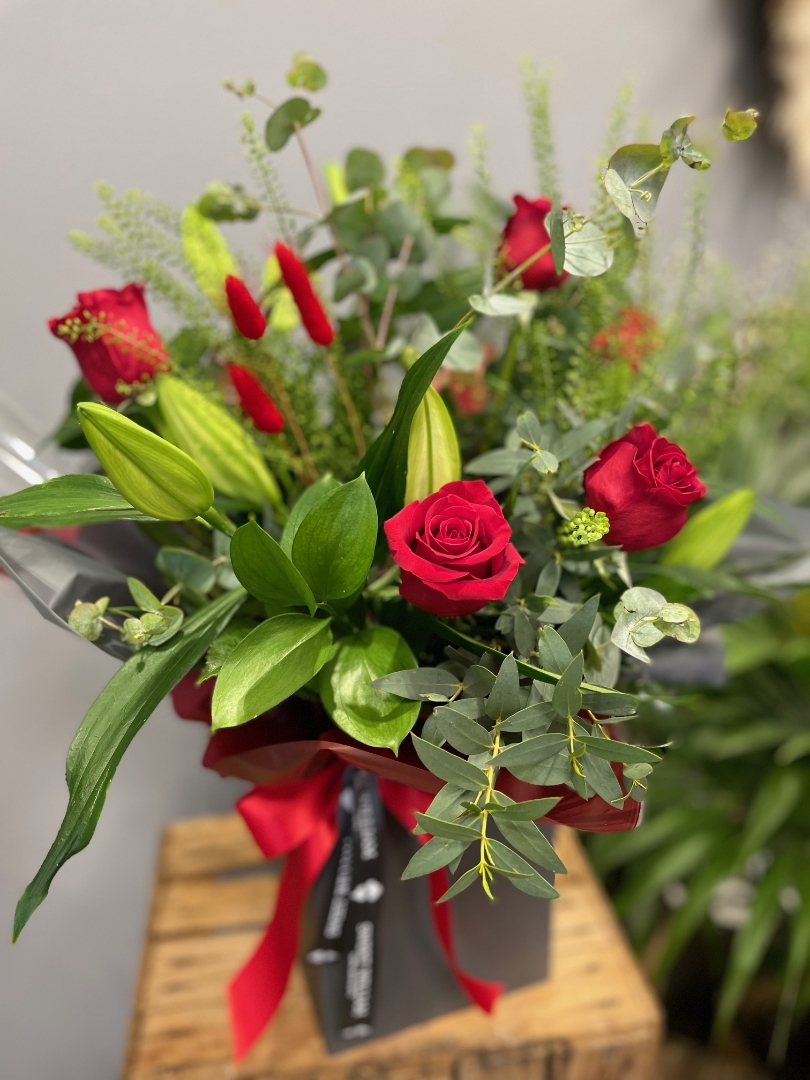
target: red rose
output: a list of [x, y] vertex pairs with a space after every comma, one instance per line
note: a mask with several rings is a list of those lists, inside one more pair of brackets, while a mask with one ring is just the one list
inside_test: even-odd
[[[504, 226], [501, 259], [506, 268], [511, 271], [531, 257], [535, 253], [550, 243], [550, 238], [544, 224], [546, 216], [552, 208], [552, 201], [542, 197], [532, 202], [519, 195], [515, 195], [513, 200], [517, 211]], [[568, 274], [557, 274], [550, 249], [546, 254], [535, 260], [520, 276], [525, 289], [543, 291], [558, 287]]]
[[77, 304], [67, 315], [49, 320], [49, 328], [54, 335], [66, 341], [72, 348], [85, 380], [94, 392], [106, 402], [116, 404], [141, 392], [156, 373], [170, 370], [170, 361], [162, 341], [151, 325], [145, 303], [143, 285], [132, 283], [120, 290], [106, 289], [78, 294]]
[[453, 616], [473, 613], [492, 601], [503, 599], [523, 560], [510, 542], [511, 529], [498, 502], [482, 480], [450, 482], [424, 500], [411, 503], [384, 524], [384, 528], [393, 559], [402, 569], [400, 595], [418, 607], [439, 616]]
[[283, 416], [270, 396], [264, 389], [259, 381], [250, 371], [238, 365], [230, 363], [226, 366], [233, 385], [237, 392], [242, 409], [253, 422], [258, 430], [271, 434], [276, 434], [282, 430], [285, 422]]
[[227, 301], [235, 327], [242, 336], [250, 340], [258, 340], [263, 337], [267, 325], [265, 317], [242, 280], [236, 276], [228, 275], [225, 280], [225, 291]]
[[298, 308], [304, 328], [312, 340], [317, 344], [328, 347], [334, 339], [334, 331], [319, 300], [312, 287], [306, 268], [294, 253], [281, 242], [277, 242], [274, 249], [285, 285], [289, 289]]
[[587, 506], [607, 514], [611, 525], [606, 541], [629, 552], [658, 546], [672, 538], [686, 523], [686, 506], [706, 495], [706, 489], [697, 476], [696, 470], [680, 447], [657, 435], [650, 423], [635, 425], [624, 437], [609, 443], [601, 452], [598, 460], [585, 471], [584, 482]]
[[661, 338], [656, 321], [651, 314], [640, 309], [631, 307], [622, 310], [614, 322], [604, 327], [590, 342], [591, 350], [611, 360], [624, 358], [633, 372], [637, 372], [643, 359], [661, 345]]

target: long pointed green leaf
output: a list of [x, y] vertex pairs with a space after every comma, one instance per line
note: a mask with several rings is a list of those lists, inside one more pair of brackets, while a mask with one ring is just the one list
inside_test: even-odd
[[125, 519], [140, 520], [152, 520], [138, 510], [118, 491], [107, 477], [93, 474], [62, 476], [0, 498], [0, 526], [14, 529], [33, 528], [53, 528]]
[[406, 374], [401, 386], [393, 414], [385, 428], [369, 449], [357, 468], [356, 477], [364, 472], [377, 506], [380, 530], [385, 521], [401, 509], [404, 503], [407, 472], [408, 448], [411, 426], [416, 411], [452, 346], [464, 328], [463, 326], [448, 333], [422, 355]]
[[90, 842], [103, 807], [107, 790], [118, 765], [131, 741], [163, 698], [191, 669], [225, 627], [244, 601], [246, 594], [241, 588], [225, 594], [193, 615], [173, 639], [162, 647], [142, 650], [131, 657], [108, 683], [84, 719], [71, 745], [67, 758], [68, 808], [55, 840], [39, 870], [18, 903], [14, 923], [15, 941], [31, 915], [47, 895], [51, 881], [64, 863]]

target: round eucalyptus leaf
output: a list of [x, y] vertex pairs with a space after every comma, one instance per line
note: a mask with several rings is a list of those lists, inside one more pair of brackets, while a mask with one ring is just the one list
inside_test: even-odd
[[565, 234], [564, 270], [573, 275], [584, 277], [596, 277], [606, 272], [612, 266], [614, 255], [613, 249], [608, 245], [605, 235], [599, 227], [592, 222], [584, 222], [579, 229], [572, 230], [573, 218], [569, 211], [565, 211], [563, 219]]
[[632, 222], [637, 236], [642, 235], [653, 217], [657, 201], [669, 170], [662, 156], [660, 146], [653, 144], [629, 144], [618, 149], [611, 158], [604, 179], [605, 188], [619, 211]]
[[294, 97], [286, 101], [273, 112], [267, 122], [265, 129], [265, 141], [268, 149], [275, 152], [281, 150], [286, 144], [294, 133], [297, 126], [303, 128], [315, 120], [320, 114], [320, 110], [312, 106], [304, 97]]
[[475, 294], [468, 297], [470, 307], [482, 314], [494, 317], [512, 317], [532, 311], [537, 302], [527, 297], [502, 294], [496, 294], [489, 296]]
[[758, 112], [754, 108], [743, 111], [728, 110], [725, 115], [722, 126], [724, 137], [729, 141], [741, 141], [749, 138], [756, 132]]
[[363, 148], [354, 148], [347, 155], [345, 172], [347, 185], [350, 191], [361, 189], [372, 189], [381, 185], [384, 179], [385, 169], [382, 159], [377, 153]]
[[323, 88], [327, 82], [327, 75], [323, 68], [313, 60], [311, 56], [305, 52], [297, 52], [293, 58], [293, 65], [287, 76], [288, 84], [293, 87], [306, 89], [313, 92]]
[[413, 147], [404, 154], [404, 161], [409, 167], [417, 171], [427, 168], [437, 168], [446, 171], [452, 169], [455, 163], [455, 157], [451, 151], [444, 149], [430, 149], [419, 147]]

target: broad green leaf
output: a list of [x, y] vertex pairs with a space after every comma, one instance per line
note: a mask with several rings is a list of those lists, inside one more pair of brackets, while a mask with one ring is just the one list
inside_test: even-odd
[[566, 668], [555, 688], [552, 698], [552, 704], [562, 718], [575, 717], [582, 706], [582, 698], [579, 688], [582, 681], [583, 671], [583, 655], [579, 652]]
[[289, 613], [275, 616], [261, 623], [233, 651], [224, 664], [217, 680], [212, 703], [213, 730], [237, 726], [252, 719], [283, 701], [311, 679], [329, 658], [332, 642], [329, 620], [317, 620], [303, 614]]
[[255, 621], [236, 617], [210, 646], [207, 651], [203, 668], [197, 681], [197, 685], [219, 674], [224, 663], [236, 647], [256, 626]]
[[341, 599], [352, 595], [363, 586], [371, 566], [377, 534], [378, 519], [373, 496], [365, 477], [361, 476], [331, 492], [314, 504], [298, 527], [293, 543], [292, 559], [319, 601]]
[[522, 855], [543, 868], [562, 874], [568, 872], [551, 844], [533, 821], [511, 819], [505, 815], [498, 814], [495, 818], [495, 822], [504, 839]]
[[291, 557], [293, 543], [298, 529], [304, 518], [315, 503], [341, 486], [339, 481], [329, 473], [304, 490], [292, 508], [289, 518], [284, 528], [280, 545], [285, 554]]
[[516, 476], [520, 469], [527, 465], [534, 455], [532, 451], [521, 449], [515, 451], [504, 449], [498, 449], [478, 456], [467, 463], [464, 467], [464, 471], [470, 475], [493, 476]]
[[527, 862], [519, 855], [508, 847], [498, 841], [490, 840], [488, 846], [493, 862], [494, 867], [501, 873], [505, 875], [516, 888], [533, 896], [548, 898], [556, 898], [560, 895], [555, 888], [551, 885]]
[[320, 681], [321, 695], [324, 706], [338, 727], [365, 745], [390, 748], [395, 752], [418, 718], [420, 710], [420, 702], [410, 702], [375, 688], [371, 683], [383, 674], [406, 667], [416, 668], [417, 662], [405, 640], [393, 629], [380, 626], [343, 639], [334, 660], [324, 668]]
[[437, 668], [420, 667], [413, 670], [396, 671], [375, 680], [372, 685], [375, 689], [416, 701], [446, 701], [458, 693], [461, 685], [456, 677], [449, 671]]
[[590, 753], [606, 760], [620, 762], [625, 764], [644, 763], [655, 764], [661, 761], [661, 756], [641, 747], [609, 739], [593, 736], [582, 735], [577, 737], [577, 741], [584, 744]]
[[490, 296], [475, 294], [467, 298], [469, 304], [472, 309], [482, 314], [492, 317], [511, 317], [525, 314], [532, 311], [536, 305], [536, 298], [499, 293]]
[[422, 846], [411, 859], [402, 874], [402, 880], [408, 880], [428, 874], [447, 866], [464, 853], [472, 840], [454, 840], [438, 837], [434, 837]]
[[604, 417], [583, 423], [580, 427], [573, 428], [558, 438], [551, 448], [559, 462], [565, 461], [574, 454], [591, 446], [607, 429], [610, 425], [610, 417]]
[[352, 191], [364, 188], [372, 189], [379, 186], [384, 182], [385, 168], [383, 161], [377, 153], [363, 148], [356, 148], [349, 151], [346, 159], [345, 176], [348, 189]]
[[408, 445], [405, 503], [421, 501], [437, 491], [446, 484], [461, 479], [461, 456], [454, 425], [446, 406], [437, 391], [431, 386], [427, 390], [413, 418]]
[[491, 691], [488, 697], [486, 707], [487, 713], [495, 722], [507, 718], [520, 710], [521, 703], [520, 694], [519, 675], [514, 656], [510, 654], [503, 661]]
[[426, 392], [452, 346], [464, 328], [460, 327], [446, 335], [419, 358], [406, 374], [400, 389], [393, 415], [383, 431], [369, 449], [357, 469], [358, 476], [364, 472], [376, 504], [380, 526], [402, 508], [405, 497], [409, 438], [414, 415]]
[[563, 222], [563, 212], [556, 203], [547, 216], [544, 223], [549, 235], [551, 246], [551, 251], [556, 273], [560, 275], [563, 271], [566, 259], [566, 245], [565, 228]]
[[599, 796], [608, 803], [617, 807], [623, 805], [624, 793], [608, 760], [592, 753], [586, 753], [579, 760], [587, 782]]
[[435, 903], [443, 903], [453, 898], [475, 883], [479, 873], [479, 868], [476, 866], [468, 870], [458, 878]]
[[515, 802], [500, 792], [496, 792], [496, 797], [498, 801], [494, 804], [489, 804], [485, 807], [497, 815], [498, 820], [523, 821], [535, 821], [545, 816], [560, 801], [559, 797], [555, 797]]
[[508, 746], [493, 759], [493, 763], [500, 767], [504, 767], [514, 772], [516, 768], [524, 769], [544, 761], [556, 755], [568, 742], [567, 736], [562, 733], [550, 733], [532, 737]]
[[541, 664], [545, 669], [561, 675], [573, 658], [571, 651], [566, 643], [555, 629], [550, 626], [543, 626], [539, 635], [539, 651]]
[[632, 222], [637, 236], [642, 235], [646, 230], [647, 225], [652, 219], [657, 201], [669, 170], [665, 164], [659, 146], [652, 144], [631, 144], [619, 148], [611, 158], [604, 176], [604, 184], [607, 192], [619, 211]]
[[486, 752], [493, 747], [492, 733], [463, 710], [466, 701], [477, 701], [481, 699], [466, 699], [436, 709], [433, 714], [439, 730], [448, 743], [463, 754], [471, 755]]
[[185, 452], [112, 409], [96, 403], [80, 403], [77, 407], [78, 418], [88, 441], [115, 487], [145, 515], [166, 520], [188, 520], [205, 512], [212, 506], [214, 494], [210, 481], [197, 463]]
[[531, 705], [511, 715], [507, 720], [503, 720], [500, 724], [500, 730], [510, 732], [535, 731], [541, 728], [548, 728], [549, 724], [558, 716], [551, 702], [542, 701]]
[[242, 425], [221, 406], [190, 384], [172, 376], [164, 375], [157, 379], [158, 396], [166, 437], [193, 458], [219, 492], [234, 499], [243, 501], [259, 509], [267, 501], [277, 510], [286, 510], [277, 483], [268, 469], [258, 448]]
[[604, 274], [612, 265], [614, 257], [613, 249], [609, 245], [603, 232], [594, 222], [584, 222], [579, 229], [574, 228], [576, 220], [569, 211], [564, 211], [564, 226], [566, 232], [564, 270], [573, 275], [583, 277], [595, 277]]
[[482, 698], [488, 695], [494, 685], [496, 677], [490, 669], [479, 664], [474, 664], [469, 668], [465, 677], [464, 692], [468, 697], [477, 698]]
[[417, 812], [415, 816], [422, 833], [445, 838], [463, 840], [469, 842], [480, 838], [480, 829], [476, 829], [471, 826], [453, 821], [448, 821]]
[[293, 97], [274, 110], [268, 119], [265, 128], [265, 141], [269, 151], [276, 152], [282, 149], [293, 135], [297, 127], [302, 128], [314, 121], [320, 114], [320, 110], [312, 106], [307, 99], [300, 97]]
[[315, 597], [301, 574], [276, 541], [253, 520], [238, 529], [232, 538], [230, 552], [234, 573], [249, 593], [273, 609], [306, 606], [313, 616], [316, 608]]
[[721, 498], [692, 515], [681, 530], [666, 546], [659, 559], [662, 564], [684, 566], [705, 570], [711, 570], [722, 561], [746, 526], [754, 507], [755, 493], [752, 489], [740, 489]]
[[0, 498], [0, 526], [13, 529], [36, 528], [53, 528], [118, 520], [149, 520], [121, 495], [107, 477], [93, 474], [62, 476]]
[[568, 620], [557, 628], [557, 632], [569, 648], [572, 656], [583, 650], [593, 627], [598, 611], [600, 599], [600, 594], [595, 594]]
[[203, 594], [208, 593], [217, 582], [217, 568], [213, 566], [211, 560], [195, 552], [180, 548], [162, 547], [158, 553], [156, 560], [156, 567], [172, 584], [181, 584], [184, 588]]
[[36, 876], [26, 889], [17, 906], [14, 925], [15, 940], [33, 912], [44, 899], [53, 878], [62, 865], [90, 842], [103, 807], [107, 790], [118, 765], [133, 738], [167, 693], [192, 669], [209, 646], [224, 629], [245, 599], [244, 591], [239, 589], [225, 594], [190, 617], [172, 641], [160, 648], [145, 650], [133, 655], [116, 673], [88, 712], [71, 745], [67, 760], [68, 808], [55, 840]]
[[199, 287], [222, 313], [227, 315], [229, 311], [224, 289], [226, 276], [240, 276], [239, 268], [224, 237], [218, 227], [195, 206], [191, 205], [186, 207], [181, 216], [181, 235], [184, 255], [194, 278]]
[[733, 142], [745, 140], [751, 137], [756, 130], [758, 113], [754, 108], [742, 111], [727, 110], [722, 126], [723, 135], [729, 141]]
[[412, 734], [412, 739], [420, 760], [430, 772], [449, 783], [471, 790], [484, 789], [488, 786], [488, 778], [482, 770], [464, 759], [435, 746]]

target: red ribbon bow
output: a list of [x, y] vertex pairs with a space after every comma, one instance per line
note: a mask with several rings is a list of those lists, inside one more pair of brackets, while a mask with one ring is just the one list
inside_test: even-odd
[[[338, 839], [337, 808], [345, 766], [338, 761], [305, 779], [257, 787], [236, 804], [266, 858], [287, 855], [280, 882], [275, 913], [257, 949], [228, 987], [235, 1059], [242, 1059], [274, 1015], [282, 999], [298, 952], [301, 916], [306, 898], [329, 858]], [[505, 984], [477, 979], [461, 969], [456, 957], [450, 904], [435, 904], [449, 886], [448, 872], [443, 868], [429, 875], [431, 910], [436, 934], [453, 975], [471, 1002], [490, 1013]], [[431, 795], [388, 779], [378, 779], [382, 802], [404, 828], [412, 832], [416, 824], [415, 811], [425, 812], [431, 801]], [[426, 843], [428, 835], [419, 838]]]

